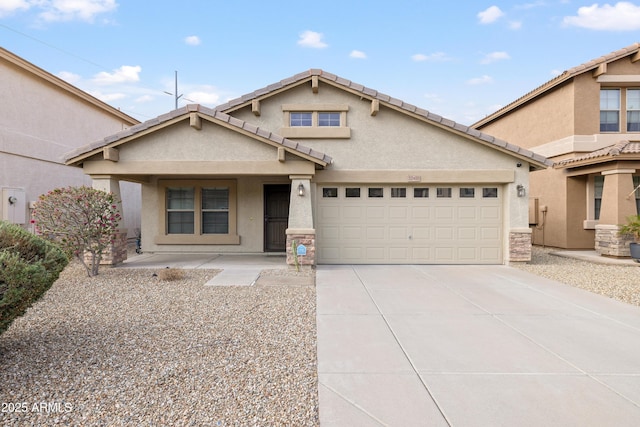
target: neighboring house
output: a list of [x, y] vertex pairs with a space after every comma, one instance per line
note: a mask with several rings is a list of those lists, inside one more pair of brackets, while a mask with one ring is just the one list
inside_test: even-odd
[[[123, 130], [140, 122], [6, 50], [0, 47], [0, 98], [3, 102], [0, 106], [0, 191], [2, 198], [0, 205], [0, 218], [29, 228], [32, 204], [40, 195], [58, 187], [92, 185], [91, 180], [78, 169], [64, 165], [64, 153], [105, 135]], [[126, 182], [122, 187], [122, 196], [125, 201], [125, 225], [132, 234], [140, 225], [140, 185]]]
[[502, 264], [510, 260], [530, 260], [531, 238], [528, 223], [528, 200], [522, 193], [528, 187], [530, 170], [546, 168], [551, 163], [541, 156], [321, 70], [310, 70], [266, 87], [213, 109], [191, 104], [69, 153], [66, 164], [82, 167], [85, 173], [113, 188], [122, 180], [142, 183], [143, 220], [142, 227], [144, 252], [183, 252], [244, 253], [287, 252], [289, 263], [315, 264], [372, 263]]
[[476, 123], [473, 127], [525, 147], [554, 161], [554, 167], [532, 174], [530, 191], [531, 203], [530, 221], [533, 226], [533, 242], [538, 244], [571, 249], [594, 248], [602, 255], [629, 256], [628, 239], [617, 235], [618, 225], [624, 222], [628, 216], [637, 214], [640, 207], [640, 138], [640, 43], [627, 47], [568, 70], [501, 109]]

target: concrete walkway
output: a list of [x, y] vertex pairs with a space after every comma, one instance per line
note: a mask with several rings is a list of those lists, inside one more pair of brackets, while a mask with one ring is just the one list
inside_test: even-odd
[[320, 426], [635, 426], [640, 425], [640, 308], [549, 280], [506, 266], [319, 266], [316, 274]]

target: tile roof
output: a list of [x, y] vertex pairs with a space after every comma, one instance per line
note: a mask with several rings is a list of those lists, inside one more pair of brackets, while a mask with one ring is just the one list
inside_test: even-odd
[[637, 42], [628, 46], [564, 71], [563, 73], [550, 80], [507, 105], [472, 125], [474, 127], [481, 127], [508, 112], [549, 90], [581, 74], [599, 67], [600, 65], [612, 62], [640, 51], [640, 43]]
[[601, 163], [601, 162], [611, 160], [620, 156], [631, 157], [635, 160], [640, 159], [640, 141], [634, 141], [622, 140], [613, 145], [597, 150], [582, 156], [562, 160], [555, 163], [553, 167], [560, 168], [564, 168], [588, 164]]
[[471, 127], [460, 124], [418, 107], [359, 84], [319, 69], [311, 69], [291, 77], [239, 97], [216, 107], [215, 110], [229, 112], [236, 110], [249, 104], [252, 100], [270, 96], [285, 89], [290, 86], [303, 83], [315, 76], [324, 81], [364, 97], [377, 100], [390, 107], [418, 116], [435, 125], [462, 133], [482, 142], [500, 149], [504, 150], [533, 163], [539, 168], [552, 166], [553, 162], [538, 154], [494, 137]]
[[182, 117], [194, 112], [200, 113], [199, 115], [212, 121], [223, 122], [239, 130], [245, 131], [284, 147], [305, 157], [310, 157], [325, 165], [332, 163], [332, 157], [271, 132], [229, 115], [219, 110], [210, 108], [197, 104], [190, 104], [186, 106], [141, 123], [92, 143], [85, 145], [65, 154], [66, 164], [76, 163], [95, 154], [99, 150], [117, 142], [157, 126]]

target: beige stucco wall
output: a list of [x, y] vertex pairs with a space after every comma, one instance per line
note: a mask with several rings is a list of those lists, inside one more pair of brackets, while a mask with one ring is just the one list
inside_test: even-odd
[[290, 183], [287, 177], [270, 176], [262, 177], [241, 177], [236, 179], [238, 196], [237, 205], [237, 230], [240, 237], [240, 245], [159, 245], [154, 242], [155, 237], [161, 230], [161, 217], [164, 213], [154, 207], [162, 205], [163, 192], [159, 190], [158, 185], [159, 177], [154, 178], [149, 184], [142, 184], [142, 195], [143, 205], [151, 211], [143, 212], [142, 235], [142, 246], [144, 252], [174, 252], [197, 253], [215, 252], [220, 253], [258, 253], [263, 252], [264, 230], [263, 210], [264, 202], [263, 191], [264, 185]]
[[[528, 198], [516, 196], [516, 184], [522, 184], [529, 192], [529, 178], [528, 163], [520, 161], [522, 167], [517, 167], [518, 160], [509, 155], [408, 116], [403, 113], [382, 106], [376, 116], [371, 116], [371, 102], [326, 84], [320, 83], [318, 93], [314, 95], [309, 84], [305, 84], [260, 102], [260, 116], [254, 116], [249, 107], [232, 113], [236, 117], [266, 128], [277, 129], [283, 126], [284, 115], [281, 105], [286, 104], [348, 104], [347, 123], [351, 130], [351, 139], [300, 139], [302, 144], [330, 155], [335, 162], [324, 171], [318, 171], [313, 179], [315, 183], [329, 182], [349, 176], [355, 179], [367, 180], [374, 176], [378, 179], [389, 179], [393, 182], [407, 182], [408, 175], [424, 175], [425, 182], [436, 183], [438, 179], [460, 184], [473, 182], [486, 172], [489, 176], [496, 171], [508, 171], [508, 180], [497, 173], [494, 183], [500, 185], [505, 193], [505, 222], [503, 227], [505, 234], [512, 230], [528, 230]], [[506, 238], [504, 254], [509, 254]], [[357, 171], [376, 171], [370, 174], [361, 173]], [[462, 171], [480, 171], [466, 174]]]
[[[34, 201], [42, 194], [59, 187], [86, 185], [91, 187], [91, 180], [80, 168], [64, 166], [63, 155], [73, 149], [119, 131], [128, 126], [122, 119], [75, 96], [65, 90], [30, 73], [0, 58], [0, 73], [2, 80], [0, 87], [0, 97], [4, 102], [0, 103], [0, 186], [25, 189], [27, 200]], [[138, 184], [127, 183], [122, 185], [122, 194], [124, 201], [125, 226], [132, 230], [139, 226], [140, 189]]]

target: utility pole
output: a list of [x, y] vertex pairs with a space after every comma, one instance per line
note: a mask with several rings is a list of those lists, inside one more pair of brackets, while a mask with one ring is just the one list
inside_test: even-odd
[[175, 74], [175, 89], [174, 93], [169, 93], [171, 92], [164, 91], [164, 93], [175, 97], [175, 109], [178, 109], [178, 100], [184, 95], [182, 94], [178, 95], [178, 73], [176, 69]]

